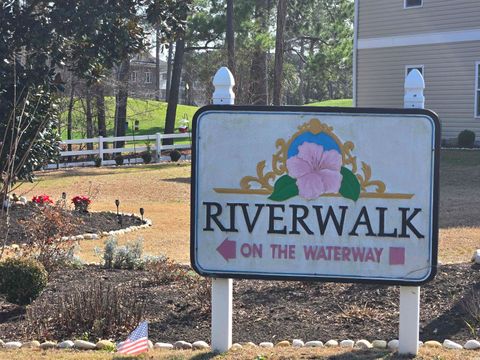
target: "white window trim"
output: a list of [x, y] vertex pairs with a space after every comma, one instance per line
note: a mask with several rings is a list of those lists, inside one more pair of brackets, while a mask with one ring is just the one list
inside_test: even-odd
[[[152, 77], [151, 79], [152, 73], [150, 71], [146, 71], [145, 74], [145, 83], [147, 84], [151, 84], [152, 82]], [[149, 74], [149, 81], [147, 81], [147, 74]]]
[[425, 77], [425, 72], [424, 65], [406, 65], [405, 68], [405, 79], [408, 74], [408, 69], [415, 68], [421, 68], [422, 70], [422, 76]]
[[138, 74], [138, 72], [136, 71], [132, 71], [131, 77], [131, 81], [133, 82], [137, 82]]
[[404, 9], [411, 9], [422, 8], [423, 6], [423, 0], [421, 0], [421, 5], [411, 6], [407, 6], [407, 0], [404, 0]]
[[480, 105], [478, 102], [478, 94], [480, 91], [479, 71], [480, 65], [480, 61], [475, 62], [475, 75], [474, 86], [475, 86], [474, 90], [475, 90], [474, 94], [475, 98], [474, 104], [474, 117], [476, 118], [480, 118], [480, 108], [479, 110]]

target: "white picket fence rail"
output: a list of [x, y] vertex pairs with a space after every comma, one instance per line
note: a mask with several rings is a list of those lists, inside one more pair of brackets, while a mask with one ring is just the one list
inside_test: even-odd
[[[69, 145], [80, 145], [81, 148], [69, 151], [67, 150], [60, 151], [60, 158], [58, 164], [49, 164], [46, 168], [50, 169], [64, 167], [87, 166], [91, 166], [95, 165], [95, 161], [91, 160], [79, 161], [69, 161], [65, 158], [82, 157], [87, 156], [96, 157], [101, 160], [101, 165], [111, 165], [115, 164], [115, 160], [104, 160], [104, 154], [130, 153], [134, 153], [134, 157], [128, 157], [125, 162], [132, 163], [138, 163], [142, 162], [141, 153], [150, 149], [155, 160], [158, 161], [162, 160], [162, 151], [190, 149], [192, 143], [184, 144], [162, 145], [163, 140], [171, 139], [176, 140], [191, 140], [191, 133], [167, 134], [156, 133], [149, 135], [135, 135], [112, 137], [103, 137], [101, 136], [92, 138], [65, 140], [60, 143], [61, 148], [67, 149]], [[131, 142], [136, 142], [127, 147], [114, 148], [113, 144], [118, 141]], [[92, 144], [94, 149], [87, 149], [87, 144]], [[140, 145], [136, 143], [142, 140], [146, 145]], [[104, 148], [104, 144], [109, 144], [109, 147]]]

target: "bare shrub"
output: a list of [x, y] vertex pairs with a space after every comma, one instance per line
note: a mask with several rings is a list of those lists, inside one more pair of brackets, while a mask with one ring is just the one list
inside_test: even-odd
[[90, 338], [105, 338], [109, 336], [117, 336], [130, 330], [138, 324], [143, 317], [145, 306], [144, 300], [137, 298], [132, 291], [126, 289], [125, 284], [116, 286], [106, 282], [95, 281], [82, 288], [71, 291], [54, 298], [44, 299], [39, 299], [27, 309], [26, 317], [31, 331], [39, 337], [46, 337], [53, 332], [67, 336], [82, 336], [87, 333]]
[[191, 279], [191, 275], [188, 268], [166, 257], [160, 257], [146, 262], [145, 269], [149, 272], [151, 284], [156, 285], [164, 285], [180, 281], [188, 283]]
[[468, 315], [469, 318], [465, 320], [468, 327], [473, 336], [477, 336], [477, 333], [480, 334], [480, 290], [479, 286], [474, 286], [467, 292], [461, 303], [463, 308]]
[[371, 306], [367, 303], [362, 304], [349, 304], [343, 308], [338, 305], [337, 306], [341, 312], [337, 316], [342, 319], [346, 320], [348, 322], [355, 322], [355, 323], [373, 320], [381, 322], [383, 317], [382, 311]]
[[206, 313], [211, 311], [211, 279], [201, 277], [197, 274], [189, 267], [178, 263], [166, 257], [161, 257], [145, 262], [145, 269], [149, 274], [149, 285], [167, 285], [175, 283], [185, 289], [188, 289], [189, 297], [189, 301], [197, 307], [199, 311]]
[[197, 305], [200, 310], [205, 313], [211, 313], [211, 279], [207, 278], [202, 278], [198, 277], [197, 284], [195, 291]]
[[62, 240], [61, 238], [71, 234], [75, 226], [72, 224], [78, 223], [79, 219], [73, 219], [73, 216], [66, 210], [58, 207], [48, 206], [43, 206], [39, 212], [34, 214], [32, 218], [23, 222], [26, 232], [32, 240], [23, 250], [23, 255], [27, 257], [31, 257], [36, 259], [44, 265], [45, 269], [49, 272], [69, 265], [73, 262], [75, 242], [70, 240]]

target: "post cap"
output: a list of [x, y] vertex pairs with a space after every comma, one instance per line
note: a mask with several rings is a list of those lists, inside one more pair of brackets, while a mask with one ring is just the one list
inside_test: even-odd
[[404, 88], [407, 89], [425, 89], [425, 83], [424, 79], [422, 75], [418, 69], [412, 69], [408, 75], [407, 76], [405, 80]]
[[235, 85], [235, 81], [233, 75], [230, 70], [226, 67], [221, 67], [216, 73], [213, 79], [213, 84], [215, 87], [222, 86], [228, 86], [232, 87]]

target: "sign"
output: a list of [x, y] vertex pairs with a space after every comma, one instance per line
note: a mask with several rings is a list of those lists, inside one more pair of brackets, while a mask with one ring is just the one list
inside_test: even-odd
[[195, 115], [193, 122], [193, 148], [191, 230], [191, 259], [193, 268], [201, 275], [217, 277], [383, 283], [405, 285], [420, 285], [434, 278], [437, 264], [438, 213], [438, 171], [440, 130], [437, 115], [427, 110], [297, 107], [248, 107], [223, 105], [202, 107]]

